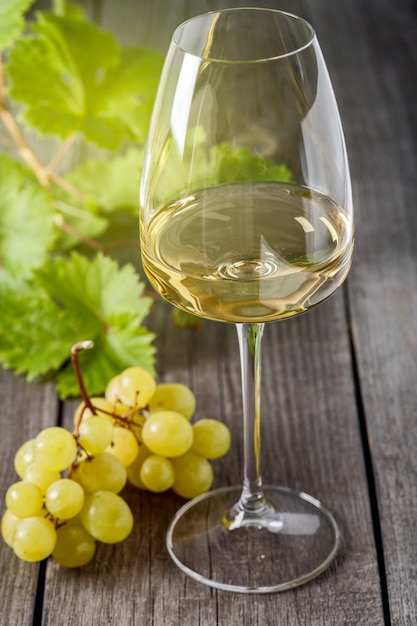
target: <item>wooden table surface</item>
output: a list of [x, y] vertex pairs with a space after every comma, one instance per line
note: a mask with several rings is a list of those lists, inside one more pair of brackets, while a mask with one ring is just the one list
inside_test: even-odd
[[[354, 262], [348, 281], [336, 295], [309, 314], [266, 327], [263, 360], [263, 471], [265, 482], [281, 484], [316, 496], [333, 512], [342, 532], [341, 551], [326, 573], [300, 588], [278, 594], [248, 596], [212, 590], [185, 577], [170, 560], [165, 547], [165, 528], [182, 501], [171, 494], [158, 495], [130, 490], [126, 494], [135, 516], [135, 530], [124, 544], [101, 546], [91, 564], [79, 570], [66, 570], [49, 561], [39, 565], [20, 562], [1, 541], [0, 626], [41, 624], [45, 626], [165, 626], [364, 625], [417, 625], [417, 38], [417, 11], [411, 0], [293, 0], [286, 3], [265, 1], [262, 5], [288, 9], [307, 17], [316, 28], [335, 88], [346, 135], [353, 184], [357, 232]], [[215, 486], [234, 484], [241, 480], [240, 387], [237, 342], [233, 326], [207, 322], [198, 330], [175, 330], [169, 322], [171, 309], [160, 301], [146, 322], [157, 334], [159, 381], [183, 381], [192, 387], [197, 397], [197, 417], [211, 416], [224, 420], [233, 432], [233, 449], [215, 464]], [[52, 386], [28, 384], [10, 372], [0, 372], [1, 422], [1, 498], [15, 478], [12, 459], [18, 446], [46, 426], [62, 420], [69, 428], [74, 402], [60, 404]], [[165, 52], [172, 30], [183, 18], [217, 7], [261, 3], [179, 0], [84, 1], [90, 15], [128, 44], [155, 45]]]

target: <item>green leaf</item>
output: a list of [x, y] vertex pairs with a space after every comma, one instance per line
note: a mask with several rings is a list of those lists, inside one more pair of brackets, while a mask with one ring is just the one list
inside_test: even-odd
[[[79, 245], [84, 238], [96, 239], [106, 231], [109, 225], [109, 221], [105, 218], [97, 214], [90, 203], [85, 204], [74, 201], [74, 198], [70, 198], [66, 201], [63, 197], [62, 193], [58, 192], [56, 198], [56, 205], [57, 211], [64, 221], [73, 231], [61, 230], [55, 244], [54, 249], [64, 251]], [[56, 224], [59, 225], [58, 219]]]
[[[291, 182], [293, 177], [291, 172], [285, 164], [280, 164], [253, 153], [247, 147], [234, 147], [225, 142], [208, 148], [204, 128], [200, 126], [188, 130], [184, 148], [180, 155], [177, 143], [172, 136], [168, 137], [160, 153], [160, 157], [157, 163], [157, 171], [153, 178], [155, 201], [162, 204], [171, 199], [201, 188], [227, 183], [243, 181], [261, 182], [262, 181]], [[189, 187], [192, 180], [192, 188]]]
[[63, 14], [68, 17], [81, 20], [85, 19], [85, 13], [82, 7], [78, 5], [68, 2], [62, 2], [63, 6], [63, 13], [56, 9], [56, 1], [54, 4], [54, 0], [51, 0], [52, 4], [54, 7], [54, 13], [59, 14]]
[[28, 276], [33, 268], [38, 267], [43, 264], [56, 237], [56, 230], [54, 226], [55, 213], [50, 195], [46, 191], [37, 181], [26, 167], [14, 161], [6, 154], [1, 154], [0, 159], [0, 262], [10, 273], [17, 275]]
[[24, 105], [20, 117], [30, 127], [36, 128], [45, 135], [57, 135], [64, 139], [77, 132], [82, 132], [88, 140], [111, 150], [117, 149], [122, 141], [127, 139], [143, 141], [146, 134], [152, 105], [162, 64], [162, 56], [158, 53], [140, 48], [122, 49], [111, 33], [102, 30], [92, 23], [69, 17], [46, 14], [38, 14], [38, 22], [34, 27], [35, 37], [20, 39], [12, 50], [7, 68], [10, 95]]
[[141, 322], [149, 311], [151, 299], [142, 296], [144, 286], [139, 282], [137, 274], [131, 264], [120, 268], [111, 258], [98, 254], [92, 261], [74, 251], [69, 259], [59, 259], [36, 271], [37, 280], [53, 300], [57, 302], [59, 306], [81, 312], [85, 320], [92, 322], [105, 330], [112, 320], [127, 312]]
[[219, 146], [219, 160], [218, 183], [225, 183], [247, 181], [259, 182], [266, 181], [292, 182], [292, 174], [288, 167], [284, 164], [280, 164], [263, 158], [258, 155], [253, 155], [247, 147], [240, 147], [233, 149], [228, 144], [224, 143]]
[[[83, 372], [88, 390], [91, 394], [101, 393], [109, 380], [109, 371], [112, 377], [120, 372], [121, 367], [138, 364], [153, 372], [153, 358], [154, 348], [150, 345], [154, 335], [140, 326], [150, 309], [151, 299], [142, 296], [143, 286], [132, 266], [126, 265], [121, 268], [111, 259], [99, 254], [91, 261], [77, 253], [72, 253], [70, 260], [58, 259], [54, 264], [37, 271], [38, 282], [57, 305], [82, 321], [83, 326], [78, 328], [78, 335], [73, 343], [82, 339], [92, 339], [96, 346], [94, 359], [90, 362], [86, 356], [86, 368]], [[59, 374], [59, 389], [62, 396], [77, 395], [76, 381], [72, 371], [67, 368], [63, 373]]]
[[91, 160], [85, 162], [66, 176], [67, 180], [80, 191], [103, 212], [108, 213], [123, 209], [134, 215], [138, 214], [138, 200], [143, 153], [143, 149], [131, 148], [126, 154], [106, 161]]
[[202, 324], [202, 319], [190, 313], [174, 307], [171, 318], [174, 326], [180, 329], [187, 328], [199, 328]]
[[[121, 248], [127, 249], [128, 241], [138, 249], [138, 244], [134, 244], [134, 239], [138, 239], [138, 219], [139, 191], [143, 153], [143, 149], [131, 148], [124, 155], [112, 157], [105, 160], [89, 160], [84, 162], [65, 176], [66, 181], [79, 192], [73, 196], [58, 186], [54, 187], [57, 209], [67, 224], [84, 236], [95, 240], [104, 245], [109, 244], [111, 248], [119, 250], [116, 256], [120, 258]], [[67, 250], [79, 245], [84, 240], [77, 235], [66, 231], [61, 233], [54, 247], [58, 250]], [[84, 199], [79, 198], [80, 193]]]
[[0, 9], [0, 51], [8, 47], [23, 29], [25, 24], [24, 15], [25, 11], [33, 4], [34, 0], [1, 0]]
[[131, 138], [136, 141], [144, 143], [146, 139], [154, 101], [164, 60], [161, 54], [153, 50], [137, 47], [121, 48], [120, 64], [107, 74], [103, 82], [101, 91], [102, 101], [99, 100], [101, 94], [96, 91], [96, 97], [104, 116], [109, 115], [120, 120], [131, 133]]
[[17, 373], [25, 373], [29, 381], [41, 375], [56, 374], [58, 389], [62, 397], [79, 395], [75, 376], [68, 362], [72, 345], [80, 340], [94, 340], [95, 348], [91, 353], [83, 357], [83, 375], [90, 394], [101, 394], [111, 378], [130, 365], [139, 365], [154, 373], [154, 349], [152, 342], [155, 335], [141, 326], [143, 319], [149, 312], [151, 300], [142, 296], [143, 286], [133, 268], [127, 265], [121, 268], [109, 258], [98, 255], [91, 261], [74, 252], [70, 259], [60, 259], [36, 271], [36, 283], [14, 278], [4, 270], [0, 270], [0, 360], [4, 366], [15, 369]]
[[[131, 321], [125, 325], [113, 326], [106, 335], [100, 335], [95, 341], [94, 348], [82, 355], [80, 359], [84, 382], [90, 395], [98, 395], [103, 392], [107, 383], [124, 369], [132, 365], [139, 365], [154, 374], [154, 351], [150, 343], [155, 336], [143, 328], [137, 328], [136, 324]], [[58, 376], [58, 390], [62, 398], [80, 395], [71, 366], [68, 365]]]
[[41, 288], [30, 282], [12, 276], [0, 268], [0, 360], [5, 367], [13, 369], [19, 374], [26, 373], [29, 380], [46, 374], [59, 368], [63, 362], [68, 359], [69, 351], [80, 328], [80, 324], [75, 324], [74, 319], [68, 312], [58, 307]]

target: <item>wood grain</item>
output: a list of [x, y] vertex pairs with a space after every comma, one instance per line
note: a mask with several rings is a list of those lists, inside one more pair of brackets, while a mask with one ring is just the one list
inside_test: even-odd
[[[321, 498], [334, 511], [344, 536], [341, 553], [329, 571], [309, 585], [296, 591], [262, 598], [240, 597], [223, 592], [215, 592], [188, 579], [170, 562], [164, 544], [164, 536], [169, 521], [182, 501], [169, 494], [157, 495], [129, 490], [126, 495], [133, 509], [137, 522], [132, 536], [125, 543], [112, 547], [102, 546], [93, 562], [78, 572], [67, 572], [54, 564], [49, 564], [46, 589], [47, 625], [55, 624], [58, 617], [66, 624], [94, 624], [94, 617], [100, 615], [100, 623], [130, 624], [139, 618], [149, 624], [269, 624], [279, 623], [342, 624], [347, 615], [352, 624], [383, 624], [379, 584], [366, 483], [355, 404], [349, 352], [345, 330], [343, 298], [339, 295], [309, 315], [287, 323], [268, 326], [264, 353], [264, 473], [266, 482], [278, 482]], [[233, 431], [233, 451], [215, 463], [217, 485], [238, 483], [240, 479], [240, 387], [237, 342], [233, 326], [205, 322], [201, 330], [173, 331], [169, 319], [171, 308], [160, 301], [155, 307], [150, 320], [153, 328], [158, 331], [158, 358], [161, 380], [178, 380], [192, 384], [198, 400], [197, 417], [213, 416], [224, 420]], [[67, 424], [70, 424], [72, 408], [68, 406]], [[363, 593], [363, 577], [368, 581]], [[330, 604], [334, 614], [327, 613]]]
[[[416, 248], [417, 214], [414, 209], [417, 192], [417, 16], [409, 0], [340, 0], [336, 3], [323, 0], [271, 2], [261, 4], [289, 9], [311, 19], [321, 42], [341, 110], [350, 159], [357, 219], [357, 241], [353, 268], [344, 289], [325, 304], [305, 316], [266, 327], [263, 364], [263, 471], [265, 482], [276, 482], [317, 496], [334, 514], [344, 535], [340, 554], [326, 573], [305, 586], [285, 593], [251, 597], [211, 590], [185, 577], [170, 561], [165, 546], [165, 528], [183, 500], [171, 494], [156, 495], [128, 488], [125, 494], [135, 514], [135, 529], [127, 541], [115, 546], [100, 546], [95, 561], [78, 571], [68, 571], [49, 561], [44, 569], [18, 561], [3, 542], [0, 546], [0, 557], [4, 572], [0, 580], [1, 625], [94, 626], [103, 624], [165, 626], [306, 625], [413, 626], [417, 621], [417, 532], [417, 430], [415, 426], [417, 365], [417, 293]], [[225, 421], [233, 431], [233, 447], [228, 456], [215, 462], [215, 485], [234, 484], [241, 479], [240, 374], [234, 327], [206, 322], [200, 330], [177, 331], [170, 325], [170, 307], [159, 301], [147, 322], [157, 333], [159, 380], [186, 382], [195, 390], [198, 404], [196, 417], [215, 416]], [[161, 0], [124, 0], [120, 2], [90, 0], [84, 3], [89, 15], [116, 34], [124, 44], [153, 45], [165, 52], [172, 31], [181, 20], [214, 7], [242, 5], [238, 1], [178, 0]], [[1, 423], [1, 498], [14, 478], [12, 459], [19, 444], [59, 418], [59, 404], [51, 386], [30, 385], [8, 372], [0, 372]], [[63, 421], [69, 428], [75, 403], [66, 403]]]
[[[342, 112], [351, 158], [352, 172], [356, 190], [357, 224], [357, 241], [355, 262], [349, 280], [349, 300], [352, 312], [352, 326], [377, 492], [392, 624], [413, 624], [417, 622], [417, 582], [416, 578], [417, 540], [415, 519], [417, 508], [417, 432], [415, 427], [417, 364], [417, 328], [415, 314], [417, 286], [415, 241], [417, 221], [414, 206], [417, 189], [417, 84], [411, 77], [417, 74], [417, 16], [410, 2], [394, 3], [387, 2], [351, 3], [358, 27], [353, 54], [356, 72], [350, 85], [339, 85], [346, 100]], [[345, 76], [351, 62], [345, 59]]]
[[[0, 488], [1, 516], [4, 511], [4, 497], [8, 487], [19, 479], [14, 470], [13, 464], [15, 452], [27, 440], [36, 436], [42, 428], [56, 424], [58, 413], [58, 401], [52, 386], [43, 386], [29, 385], [21, 378], [0, 370], [0, 397], [1, 401], [0, 420], [1, 433], [0, 448]], [[0, 578], [0, 594], [2, 601], [0, 612], [0, 624], [17, 626], [31, 624], [35, 607], [38, 581], [39, 565], [25, 563], [16, 558], [11, 549], [1, 539], [0, 546], [0, 560], [2, 571]]]

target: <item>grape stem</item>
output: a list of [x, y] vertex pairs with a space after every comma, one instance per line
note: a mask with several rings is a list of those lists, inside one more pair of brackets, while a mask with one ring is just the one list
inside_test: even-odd
[[80, 241], [84, 243], [93, 249], [100, 252], [105, 253], [105, 247], [93, 239], [84, 235], [77, 229], [65, 221], [65, 220], [61, 214], [57, 214], [54, 220], [54, 225], [63, 232], [75, 237]]
[[22, 158], [31, 168], [34, 172], [38, 180], [43, 187], [49, 189], [49, 180], [43, 167], [27, 144], [13, 115], [10, 111], [6, 103], [5, 90], [5, 82], [3, 64], [0, 58], [0, 116], [19, 153]]
[[[6, 90], [4, 68], [3, 62], [0, 57], [0, 117], [20, 156], [34, 173], [40, 185], [46, 189], [53, 199], [54, 195], [51, 185], [51, 181], [63, 189], [69, 194], [80, 201], [85, 202], [85, 195], [70, 183], [55, 172], [55, 168], [59, 165], [63, 158], [72, 147], [76, 137], [75, 135], [71, 136], [66, 140], [48, 165], [44, 166], [39, 160], [27, 143], [14, 115], [8, 105], [6, 97]], [[106, 254], [105, 246], [101, 246], [98, 242], [88, 237], [86, 237], [76, 229], [67, 224], [63, 218], [54, 225], [64, 232], [68, 232], [93, 249], [99, 250]], [[62, 0], [57, 4], [62, 3]]]
[[[98, 410], [93, 404], [85, 386], [79, 361], [79, 356], [82, 351], [86, 349], [90, 349], [94, 347], [94, 342], [90, 340], [86, 340], [74, 344], [71, 349], [71, 361], [76, 377], [81, 397], [83, 401], [84, 405], [78, 417], [74, 430], [73, 435], [78, 438], [79, 428], [83, 418], [84, 411], [88, 408], [94, 415], [98, 415]], [[119, 415], [115, 412], [108, 411], [104, 408], [100, 408], [100, 412], [109, 415], [114, 419], [123, 423], [124, 425], [141, 427], [141, 423], [137, 422], [133, 419], [132, 414], [135, 410], [129, 411], [124, 415]]]
[[[45, 168], [46, 175], [53, 177], [56, 169], [66, 155], [72, 147], [76, 139], [76, 135], [71, 135], [64, 141], [50, 162]], [[71, 186], [72, 191], [75, 195], [81, 199], [84, 199], [84, 196], [78, 190]]]
[[[88, 408], [93, 415], [98, 415], [98, 410], [93, 404], [85, 386], [80, 365], [79, 358], [81, 352], [94, 347], [94, 342], [90, 340], [86, 340], [77, 343], [72, 346], [70, 354], [72, 366], [74, 370], [83, 404], [78, 416], [72, 434], [76, 441], [79, 450], [83, 450], [86, 454], [88, 459], [94, 458], [80, 445], [79, 438], [79, 431], [83, 418], [85, 410]], [[117, 415], [117, 413], [108, 411], [103, 408], [99, 408], [100, 412], [110, 415], [112, 418], [121, 422], [128, 428], [134, 425], [138, 427], [143, 425], [135, 422], [132, 413], [135, 409], [130, 410], [124, 415]], [[74, 469], [75, 461], [69, 466], [67, 475], [70, 479]]]
[[[86, 340], [77, 343], [72, 346], [70, 355], [72, 364], [82, 399], [84, 403], [84, 408], [89, 408], [94, 415], [97, 415], [97, 410], [93, 405], [85, 386], [79, 361], [79, 356], [82, 351], [86, 349], [90, 349], [94, 347], [94, 342], [90, 340]], [[84, 409], [80, 413], [74, 431], [74, 436], [78, 437], [79, 428], [82, 420]]]

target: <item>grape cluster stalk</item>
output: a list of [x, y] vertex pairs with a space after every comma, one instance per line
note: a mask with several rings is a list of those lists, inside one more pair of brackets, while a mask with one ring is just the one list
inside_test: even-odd
[[192, 422], [196, 406], [196, 399], [191, 389], [182, 383], [157, 383], [154, 377], [141, 367], [129, 367], [110, 380], [103, 397], [89, 397], [84, 385], [78, 358], [80, 351], [93, 347], [92, 342], [81, 342], [72, 348], [71, 357], [79, 385], [82, 401], [75, 410], [73, 432], [59, 426], [46, 427], [34, 438], [23, 443], [14, 456], [14, 467], [19, 479], [8, 488], [5, 498], [6, 509], [1, 520], [1, 536], [20, 559], [30, 562], [42, 561], [50, 556], [62, 566], [72, 568], [86, 565], [94, 556], [97, 542], [112, 544], [125, 540], [132, 531], [134, 520], [130, 507], [120, 494], [127, 483], [137, 488], [160, 493], [171, 489], [183, 498], [193, 498], [210, 489], [214, 478], [211, 460], [219, 458], [229, 450], [231, 438], [229, 429], [221, 422], [208, 418]]

